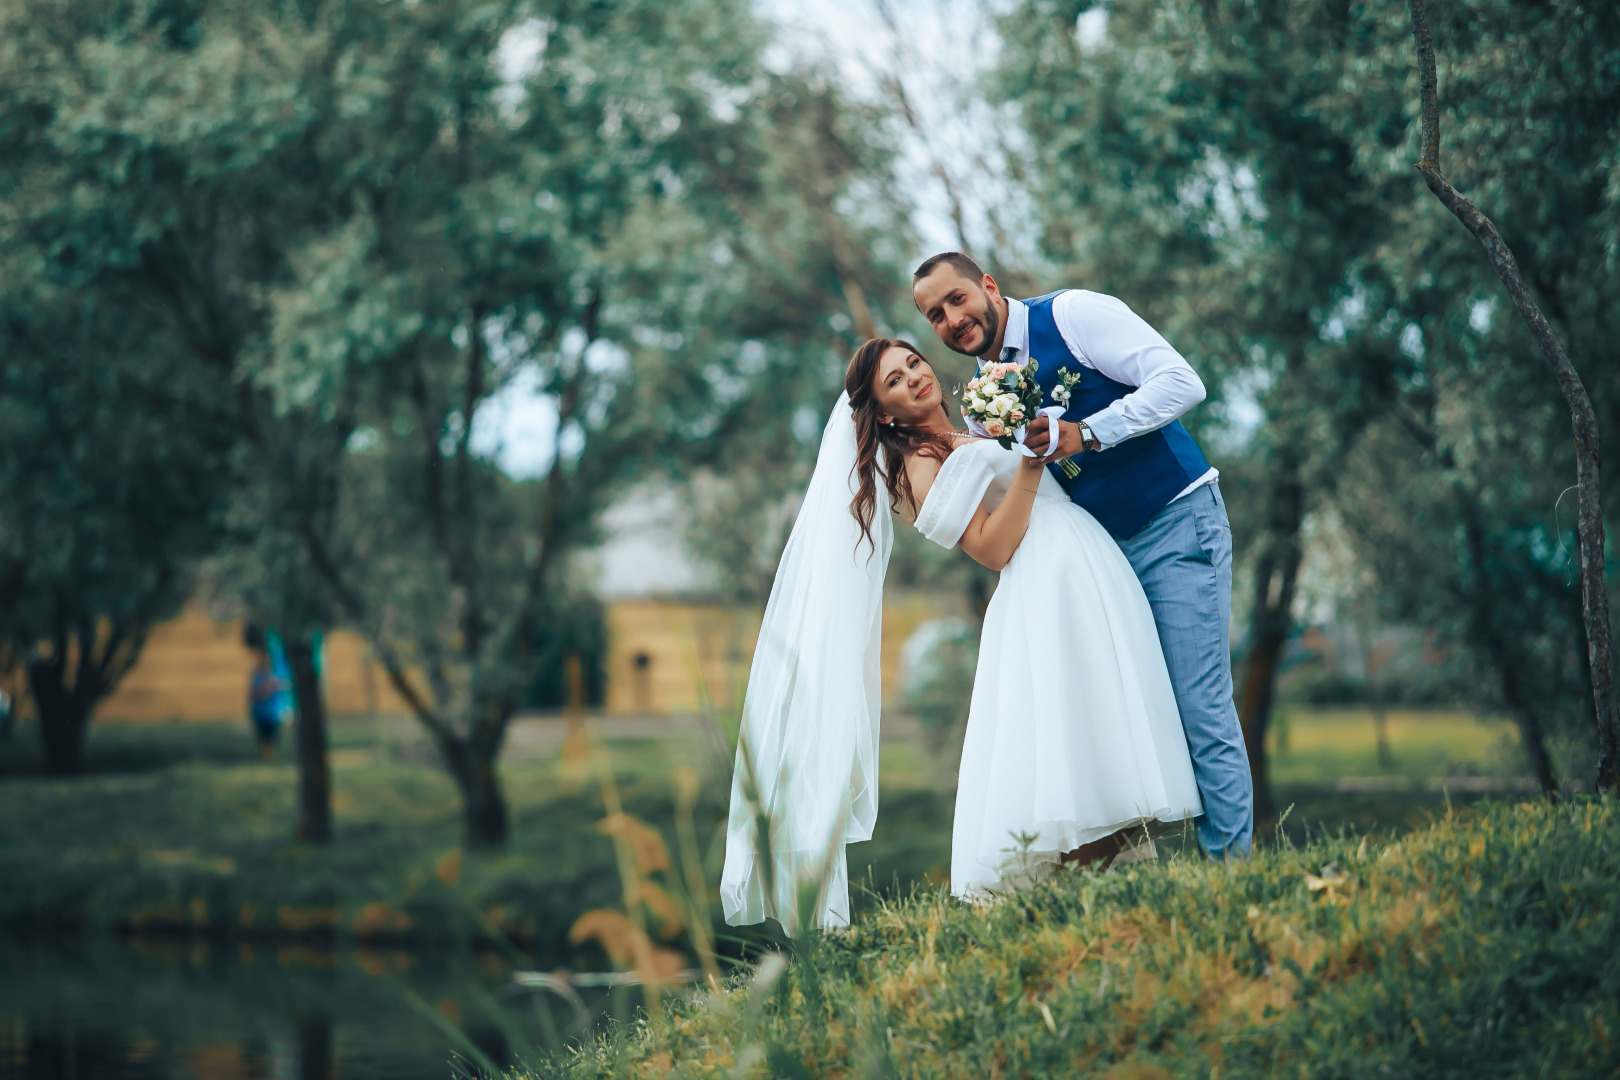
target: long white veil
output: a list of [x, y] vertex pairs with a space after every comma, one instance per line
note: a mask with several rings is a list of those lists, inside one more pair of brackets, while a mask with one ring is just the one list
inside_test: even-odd
[[857, 487], [855, 430], [847, 394], [842, 394], [825, 426], [814, 472], [776, 574], [753, 659], [744, 703], [731, 799], [721, 897], [726, 922], [737, 926], [775, 917], [789, 933], [796, 932], [813, 899], [814, 926], [845, 926], [850, 919], [845, 845], [870, 839], [877, 812], [882, 588], [892, 545], [892, 522], [881, 488], [868, 545], [849, 508]]

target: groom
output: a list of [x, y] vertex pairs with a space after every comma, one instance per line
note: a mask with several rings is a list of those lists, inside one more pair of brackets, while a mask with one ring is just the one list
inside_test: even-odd
[[[1154, 613], [1205, 811], [1198, 821], [1199, 839], [1212, 858], [1249, 852], [1253, 829], [1253, 788], [1241, 729], [1233, 701], [1229, 648], [1232, 538], [1217, 475], [1178, 418], [1205, 399], [1204, 386], [1185, 359], [1158, 333], [1117, 298], [1083, 290], [1063, 290], [1025, 301], [1003, 297], [994, 279], [965, 254], [948, 251], [925, 260], [913, 274], [913, 295], [917, 306], [947, 348], [982, 361], [1038, 359], [1037, 379], [1050, 401], [1059, 368], [1081, 373], [1057, 427], [1053, 472], [1073, 501], [1091, 513], [1114, 537], [1136, 571]], [[1053, 432], [1044, 416], [1031, 423], [1025, 444], [1039, 455], [1047, 454]]]

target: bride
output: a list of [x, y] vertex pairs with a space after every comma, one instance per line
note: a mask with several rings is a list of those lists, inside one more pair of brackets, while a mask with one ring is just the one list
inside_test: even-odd
[[1151, 610], [1132, 568], [1105, 529], [1067, 497], [1040, 460], [955, 430], [939, 379], [913, 345], [877, 337], [857, 348], [846, 373], [845, 388], [826, 425], [814, 475], [779, 566], [753, 660], [740, 733], [720, 897], [729, 924], [777, 918], [790, 933], [807, 920], [824, 927], [848, 924], [847, 844], [869, 839], [876, 816], [881, 592], [892, 539], [891, 514], [878, 506], [880, 480], [889, 508], [943, 547], [957, 547], [1002, 576], [984, 619], [959, 779], [952, 837], [951, 890], [965, 900], [989, 896], [1059, 863], [1151, 856], [1151, 843], [1129, 844], [1147, 821], [1180, 821], [1202, 812], [1189, 755]]

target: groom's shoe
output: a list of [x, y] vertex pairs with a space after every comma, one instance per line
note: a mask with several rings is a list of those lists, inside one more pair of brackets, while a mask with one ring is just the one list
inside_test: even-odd
[[1062, 854], [1060, 858], [1060, 865], [1070, 866], [1078, 870], [1100, 863], [1104, 869], [1108, 864], [1108, 860], [1116, 856], [1122, 848], [1124, 838], [1122, 834], [1114, 833]]
[[1151, 837], [1146, 834], [1145, 830], [1138, 830], [1124, 840], [1124, 847], [1114, 858], [1105, 872], [1111, 873], [1123, 866], [1141, 862], [1157, 860], [1156, 847]]

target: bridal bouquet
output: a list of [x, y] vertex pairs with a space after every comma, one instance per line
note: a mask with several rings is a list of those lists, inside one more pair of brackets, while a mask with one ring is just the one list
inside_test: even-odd
[[1039, 363], [1031, 358], [1027, 363], [995, 362], [985, 364], [976, 376], [956, 392], [961, 398], [961, 413], [971, 426], [978, 425], [986, 435], [997, 440], [1006, 449], [1011, 449], [1016, 436], [1040, 411], [1044, 395], [1035, 378]]

